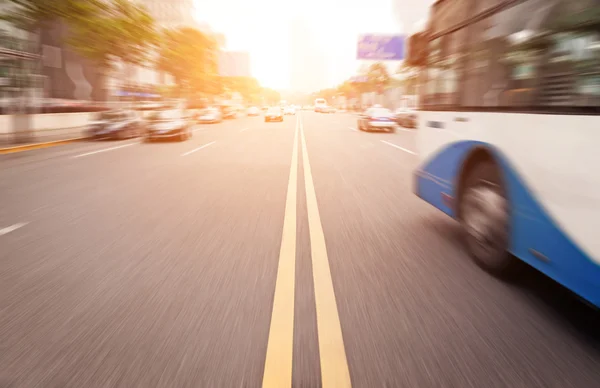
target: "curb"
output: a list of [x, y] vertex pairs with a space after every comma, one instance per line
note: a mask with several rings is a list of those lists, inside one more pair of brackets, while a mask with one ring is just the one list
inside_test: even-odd
[[0, 148], [0, 155], [4, 154], [8, 154], [21, 152], [39, 149], [68, 144], [88, 139], [88, 137], [76, 137], [78, 138], [73, 138], [61, 140], [46, 142], [34, 143], [23, 145], [8, 147], [4, 148]]

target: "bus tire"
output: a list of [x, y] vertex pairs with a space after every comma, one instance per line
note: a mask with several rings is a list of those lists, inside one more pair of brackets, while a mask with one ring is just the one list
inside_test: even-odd
[[460, 191], [458, 211], [458, 219], [462, 228], [466, 247], [471, 257], [477, 265], [486, 271], [496, 276], [505, 278], [515, 276], [521, 267], [522, 262], [509, 253], [510, 233], [510, 211], [505, 188], [499, 167], [493, 161], [481, 161], [471, 168], [466, 177]]

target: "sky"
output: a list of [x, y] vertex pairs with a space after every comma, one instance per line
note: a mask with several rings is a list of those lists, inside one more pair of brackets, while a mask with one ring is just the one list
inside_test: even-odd
[[[357, 37], [363, 33], [402, 33], [407, 20], [410, 24], [423, 17], [426, 12], [428, 0], [305, 0], [301, 1], [282, 0], [196, 0], [196, 21], [208, 23], [213, 31], [225, 34], [227, 50], [249, 51], [251, 60], [251, 73], [263, 86], [279, 89], [288, 89], [299, 84], [309, 85], [314, 88], [333, 87], [355, 74], [361, 63], [355, 59]], [[306, 34], [306, 44], [295, 48], [292, 44], [292, 24], [293, 20], [302, 22], [303, 27], [309, 30]], [[307, 71], [301, 74], [293, 67], [306, 66]], [[301, 55], [293, 55], [292, 50], [301, 51]], [[307, 56], [303, 63], [299, 63], [304, 56], [305, 51]], [[319, 63], [318, 67], [311, 67], [311, 63]], [[298, 79], [292, 80], [292, 74]], [[417, 12], [409, 11], [416, 8]]]

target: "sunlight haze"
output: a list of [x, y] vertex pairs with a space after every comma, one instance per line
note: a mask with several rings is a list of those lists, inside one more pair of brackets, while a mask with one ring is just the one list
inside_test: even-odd
[[335, 86], [355, 73], [361, 63], [355, 59], [357, 36], [362, 33], [402, 33], [402, 24], [393, 13], [393, 0], [348, 0], [308, 0], [300, 3], [271, 0], [258, 0], [252, 3], [238, 0], [226, 0], [211, 2], [196, 0], [197, 21], [208, 23], [213, 30], [226, 36], [226, 49], [250, 52], [252, 74], [264, 86], [279, 89], [297, 89], [303, 87], [309, 90]]

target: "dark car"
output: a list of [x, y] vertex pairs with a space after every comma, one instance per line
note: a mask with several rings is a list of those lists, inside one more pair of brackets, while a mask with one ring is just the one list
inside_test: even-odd
[[121, 110], [116, 110], [112, 111], [107, 111], [98, 113], [94, 120], [89, 124], [88, 129], [89, 136], [96, 139], [105, 138], [117, 139], [121, 140], [141, 136], [144, 132], [143, 122], [135, 111]]
[[281, 108], [277, 107], [270, 107], [265, 114], [265, 122], [276, 121], [282, 122], [283, 120], [283, 116], [284, 116], [282, 111]]
[[237, 117], [237, 110], [233, 107], [229, 105], [221, 105], [220, 108], [221, 113], [223, 118], [226, 119], [233, 119]]
[[397, 123], [401, 126], [408, 128], [417, 128], [417, 116], [416, 111], [409, 108], [398, 108], [394, 113], [395, 119]]
[[192, 120], [187, 110], [180, 108], [174, 108], [172, 109], [162, 110], [151, 113], [147, 119], [147, 135], [146, 140], [150, 141], [162, 139], [175, 139], [179, 141], [184, 141], [192, 137]]

